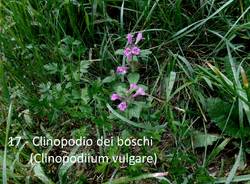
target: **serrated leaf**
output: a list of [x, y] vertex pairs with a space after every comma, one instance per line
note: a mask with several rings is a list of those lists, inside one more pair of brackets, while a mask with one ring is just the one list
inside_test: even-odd
[[237, 138], [250, 136], [250, 128], [246, 123], [244, 129], [240, 130], [239, 119], [238, 104], [236, 103], [232, 104], [228, 102], [223, 101], [222, 99], [216, 98], [210, 98], [208, 99], [207, 100], [207, 111], [210, 118], [212, 122], [214, 122], [221, 130], [224, 134]]
[[81, 98], [86, 105], [89, 101], [88, 88], [85, 88], [81, 90]]
[[206, 134], [202, 132], [196, 131], [195, 133], [194, 131], [193, 138], [194, 142], [193, 143], [195, 148], [200, 147], [205, 147], [211, 145], [216, 141], [221, 138], [220, 137], [220, 136], [213, 134]]
[[129, 119], [134, 118], [132, 117], [139, 118], [140, 118], [141, 110], [142, 110], [142, 106], [138, 104], [139, 105], [134, 105], [133, 107], [129, 109]]
[[44, 65], [44, 67], [50, 74], [54, 74], [58, 71], [58, 67], [57, 63], [51, 63]]
[[80, 62], [80, 72], [82, 73], [86, 73], [89, 71], [87, 71], [91, 63], [89, 62], [91, 61], [83, 60]]

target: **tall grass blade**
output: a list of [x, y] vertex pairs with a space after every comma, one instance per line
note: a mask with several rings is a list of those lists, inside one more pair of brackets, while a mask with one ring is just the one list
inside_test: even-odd
[[[231, 182], [233, 183], [236, 182], [234, 183], [241, 182], [249, 182], [250, 180], [250, 174], [246, 175], [235, 176], [234, 178], [233, 178]], [[219, 178], [217, 178], [215, 182], [216, 183], [224, 183], [222, 184], [226, 183], [227, 178], [223, 177]]]
[[4, 70], [3, 61], [0, 60], [0, 89], [2, 92], [3, 101], [6, 103], [10, 102], [9, 101], [9, 91], [7, 86], [5, 74]]
[[168, 102], [172, 91], [173, 89], [176, 77], [176, 73], [175, 72], [171, 72], [169, 78], [166, 79], [166, 101]]
[[176, 33], [172, 36], [172, 40], [170, 41], [174, 41], [188, 34], [193, 31], [199, 27], [203, 25], [209, 20], [219, 13], [225, 8], [233, 2], [235, 0], [230, 0], [228, 1], [216, 11], [212, 14], [206, 18], [202, 20], [200, 20], [182, 29]]
[[230, 184], [232, 182], [237, 170], [240, 165], [240, 161], [242, 156], [242, 141], [241, 143], [240, 150], [235, 162], [232, 168], [233, 169], [231, 169], [226, 181], [226, 184]]
[[156, 178], [162, 180], [166, 181], [164, 182], [170, 184], [172, 183], [164, 176], [167, 176], [168, 174], [167, 172], [163, 172], [161, 173], [156, 173], [144, 174], [140, 176], [134, 177], [123, 177], [115, 179], [111, 182], [110, 181], [108, 182], [103, 183], [106, 184], [117, 184], [130, 183], [136, 181], [138, 182], [139, 180], [141, 183], [141, 180], [151, 178]]
[[2, 168], [2, 172], [3, 184], [7, 184], [7, 170], [6, 165], [7, 155], [8, 139], [10, 126], [11, 122], [12, 114], [12, 101], [9, 106], [7, 121], [6, 130], [5, 142], [4, 153], [3, 164]]

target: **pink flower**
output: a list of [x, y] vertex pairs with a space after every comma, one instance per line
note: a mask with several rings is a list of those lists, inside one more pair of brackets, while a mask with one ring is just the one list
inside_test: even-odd
[[116, 70], [117, 73], [120, 74], [126, 74], [128, 69], [128, 67], [122, 66], [118, 66]]
[[140, 40], [144, 39], [141, 32], [140, 31], [137, 35], [135, 44], [137, 44]]
[[139, 48], [135, 46], [134, 46], [131, 51], [132, 54], [135, 55], [139, 55], [140, 53], [140, 48]]
[[125, 47], [124, 54], [127, 58], [130, 54], [131, 56], [131, 50], [128, 46], [126, 49]]
[[133, 35], [131, 33], [127, 34], [127, 38], [126, 36], [128, 44], [132, 44], [133, 39]]
[[127, 108], [127, 103], [125, 102], [121, 102], [118, 106], [119, 110], [121, 111], [125, 111]]
[[133, 97], [142, 96], [146, 95], [146, 94], [143, 88], [139, 87], [136, 92], [133, 96]]
[[139, 88], [138, 87], [138, 85], [134, 83], [131, 83], [130, 86], [129, 91], [132, 90]]
[[132, 53], [130, 48], [129, 47], [125, 48], [124, 53], [124, 54], [130, 62], [131, 58], [132, 60]]
[[113, 101], [117, 100], [121, 100], [121, 98], [117, 93], [113, 93], [111, 96], [111, 100]]

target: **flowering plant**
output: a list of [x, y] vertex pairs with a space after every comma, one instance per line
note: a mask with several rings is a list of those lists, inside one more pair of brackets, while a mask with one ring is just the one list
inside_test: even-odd
[[[123, 63], [122, 65], [117, 67], [116, 70], [116, 74], [120, 76], [123, 76], [121, 77], [123, 83], [121, 83], [113, 88], [116, 90], [112, 93], [110, 97], [111, 101], [116, 102], [117, 104], [117, 108], [122, 112], [126, 111], [129, 108], [134, 106], [132, 105], [138, 105], [142, 106], [143, 102], [137, 101], [140, 99], [146, 96], [147, 96], [146, 89], [147, 91], [147, 87], [143, 85], [138, 83], [140, 78], [140, 77], [139, 73], [136, 73], [134, 68], [133, 66], [135, 62], [138, 62], [138, 57], [142, 56], [143, 57], [147, 56], [150, 52], [143, 50], [142, 51], [138, 45], [138, 43], [144, 39], [142, 34], [140, 31], [136, 36], [129, 33], [126, 38], [127, 38], [127, 43], [125, 48], [116, 52], [118, 54], [122, 54], [124, 58]], [[123, 82], [127, 79], [128, 84], [127, 84]], [[129, 74], [130, 68], [132, 68], [132, 72], [130, 73]], [[140, 107], [140, 111], [141, 109], [142, 107]]]

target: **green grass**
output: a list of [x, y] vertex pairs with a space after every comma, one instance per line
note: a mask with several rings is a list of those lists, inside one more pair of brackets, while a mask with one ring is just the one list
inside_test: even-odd
[[[187, 1], [175, 0], [91, 0], [81, 1], [9, 0], [2, 0], [0, 4], [0, 114], [1, 182], [6, 183], [159, 183], [225, 183], [250, 181], [249, 157], [250, 103], [250, 57], [249, 53], [250, 27], [250, 0], [211, 0], [207, 1], [193, 0]], [[126, 34], [142, 32], [145, 39], [139, 45], [145, 55], [133, 68], [140, 76], [138, 83], [147, 87], [147, 95], [134, 104], [128, 112], [119, 112], [109, 97], [116, 88], [124, 88], [120, 81], [127, 82], [127, 78], [118, 79], [115, 73], [115, 68], [125, 62], [125, 58], [119, 54], [126, 44]], [[108, 163], [83, 165], [73, 164], [66, 165], [56, 164], [35, 164], [29, 162], [31, 153], [67, 154], [76, 155], [89, 151], [95, 155], [113, 155], [122, 154], [149, 155], [155, 152], [158, 156], [157, 165], [139, 164], [128, 166], [115, 163]], [[44, 136], [50, 138], [76, 138], [83, 136], [96, 140], [102, 136], [106, 138], [119, 136], [123, 138], [134, 137], [139, 138], [144, 136], [153, 138], [154, 146], [130, 149], [118, 147], [72, 148], [61, 150], [56, 147], [35, 147], [32, 142], [34, 136]], [[10, 137], [21, 137], [20, 145], [14, 146], [7, 144]]]

